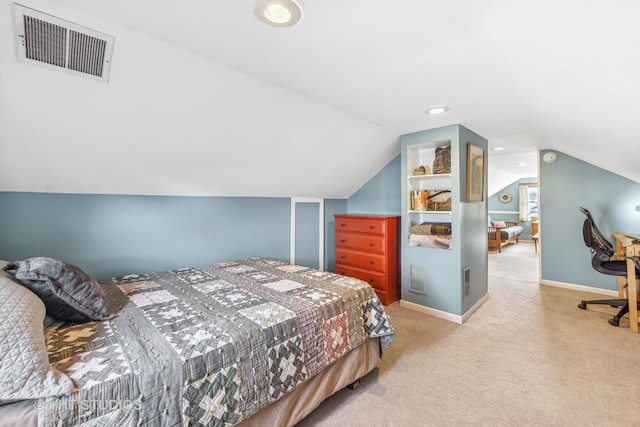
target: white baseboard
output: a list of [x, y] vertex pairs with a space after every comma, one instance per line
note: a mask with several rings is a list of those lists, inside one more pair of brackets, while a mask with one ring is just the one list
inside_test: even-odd
[[462, 316], [418, 304], [403, 300], [399, 301], [401, 307], [413, 310], [459, 324], [463, 323], [485, 302], [489, 299], [489, 294], [486, 294], [475, 304], [462, 315]]
[[489, 299], [489, 293], [487, 293], [477, 302], [464, 313], [463, 313], [462, 317], [462, 321], [464, 322], [483, 304]]
[[581, 285], [574, 284], [562, 282], [547, 280], [544, 279], [539, 281], [541, 285], [552, 286], [576, 291], [587, 292], [605, 295], [614, 297], [618, 297], [618, 290], [612, 290]]
[[[398, 301], [399, 305], [402, 307], [426, 314], [459, 324], [463, 323], [483, 304], [490, 298], [488, 293], [484, 296], [462, 315], [456, 315], [451, 313], [403, 300]], [[618, 297], [618, 290], [611, 290], [562, 282], [547, 280], [540, 280], [540, 285], [552, 286], [571, 290], [605, 295], [613, 297]]]

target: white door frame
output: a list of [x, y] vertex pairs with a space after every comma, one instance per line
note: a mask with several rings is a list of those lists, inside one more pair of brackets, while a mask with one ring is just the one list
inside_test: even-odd
[[298, 197], [291, 197], [291, 217], [290, 221], [291, 225], [290, 234], [290, 263], [295, 265], [295, 236], [296, 238], [295, 229], [296, 219], [295, 212], [297, 203], [319, 203], [319, 270], [324, 271], [324, 198]]

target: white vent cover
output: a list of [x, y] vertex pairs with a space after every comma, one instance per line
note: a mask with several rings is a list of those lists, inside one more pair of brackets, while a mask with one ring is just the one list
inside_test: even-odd
[[40, 65], [108, 83], [114, 41], [114, 37], [81, 26], [14, 3], [13, 8], [17, 55], [20, 61]]

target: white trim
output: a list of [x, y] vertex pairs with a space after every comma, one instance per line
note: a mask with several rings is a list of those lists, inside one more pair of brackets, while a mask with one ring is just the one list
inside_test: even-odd
[[414, 303], [404, 300], [400, 300], [400, 305], [401, 307], [409, 309], [426, 314], [439, 318], [453, 322], [458, 324], [462, 324], [462, 316], [456, 315], [429, 307]]
[[324, 271], [324, 254], [325, 230], [324, 225], [325, 227], [324, 208], [324, 200], [322, 197], [319, 201], [319, 261], [319, 271]]
[[290, 202], [290, 256], [289, 263], [293, 265], [295, 264], [295, 226], [296, 222], [295, 209], [295, 199], [291, 197]]
[[517, 211], [512, 211], [496, 210], [492, 210], [487, 212], [490, 214], [519, 214], [519, 212]]
[[587, 292], [605, 295], [614, 297], [618, 297], [618, 290], [612, 290], [581, 285], [572, 284], [570, 283], [560, 282], [548, 280], [540, 280], [540, 284], [543, 285], [562, 288], [576, 291]]
[[290, 264], [295, 264], [295, 223], [296, 225], [295, 207], [296, 203], [318, 203], [319, 207], [319, 270], [324, 272], [324, 224], [325, 226], [324, 217], [324, 198], [297, 197], [291, 197], [290, 226]]
[[399, 301], [401, 307], [413, 310], [459, 324], [464, 323], [482, 304], [488, 300], [490, 294], [487, 294], [461, 316], [440, 310], [403, 300]]
[[464, 313], [463, 313], [462, 317], [462, 321], [463, 323], [468, 320], [471, 315], [483, 304], [489, 299], [489, 293], [487, 293], [477, 302]]

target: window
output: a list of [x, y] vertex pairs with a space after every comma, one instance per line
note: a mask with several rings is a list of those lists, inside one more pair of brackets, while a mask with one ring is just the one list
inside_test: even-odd
[[538, 184], [536, 183], [519, 184], [519, 221], [532, 221], [532, 217], [537, 220], [538, 214]]

